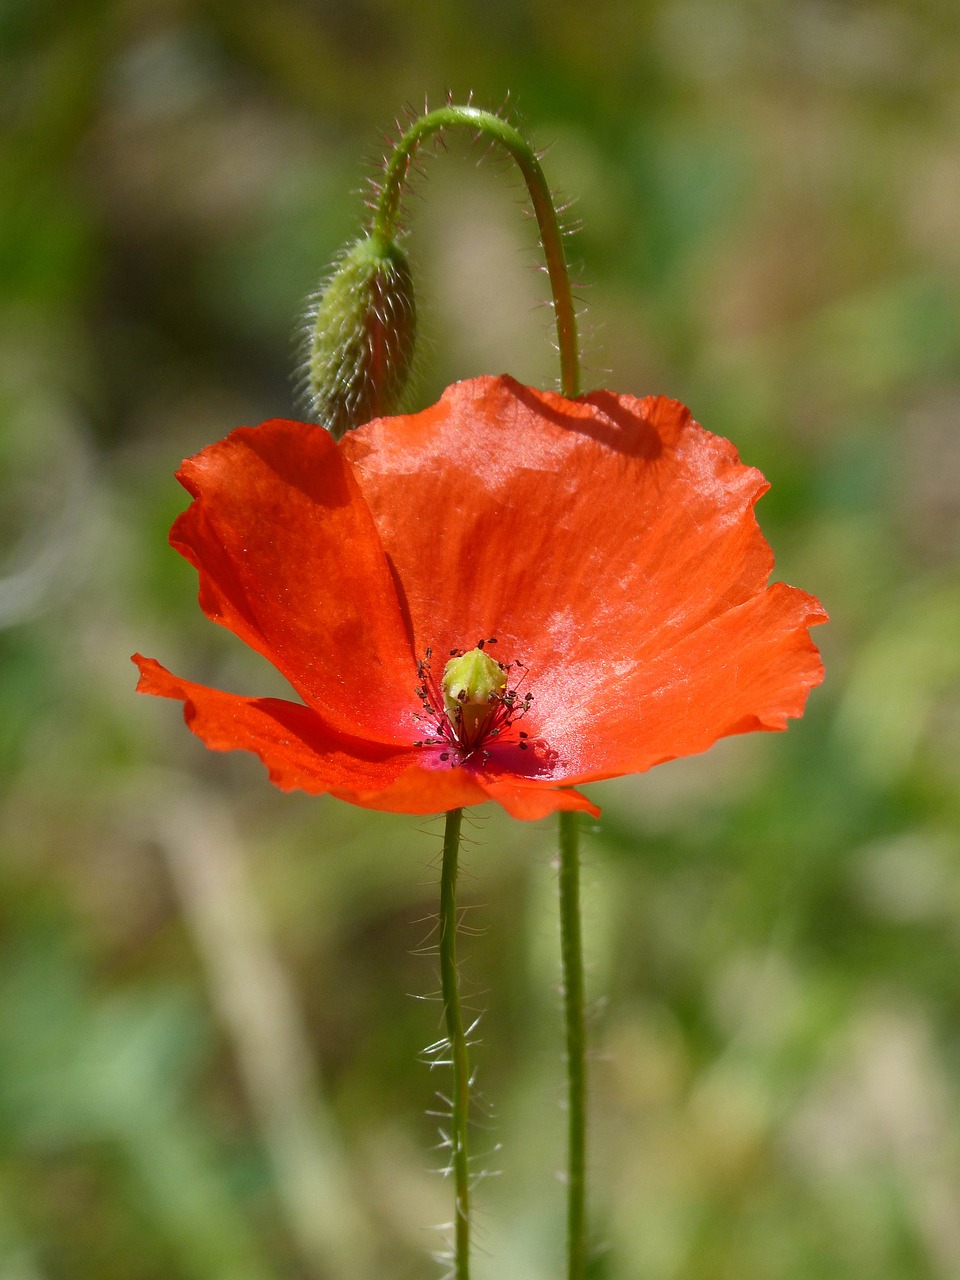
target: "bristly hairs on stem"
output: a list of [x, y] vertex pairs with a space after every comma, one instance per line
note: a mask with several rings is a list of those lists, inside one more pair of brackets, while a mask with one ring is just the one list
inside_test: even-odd
[[465, 127], [473, 131], [477, 137], [500, 145], [514, 158], [526, 183], [537, 222], [551, 285], [557, 329], [557, 342], [561, 358], [561, 389], [569, 398], [579, 394], [579, 346], [576, 311], [570, 289], [562, 232], [554, 203], [536, 151], [513, 124], [500, 115], [473, 107], [471, 94], [465, 107], [452, 103], [424, 114], [409, 128], [388, 158], [373, 218], [373, 229], [386, 237], [396, 234], [400, 223], [402, 202], [412, 161], [424, 144], [450, 127]]
[[449, 94], [446, 106], [420, 113], [407, 109], [408, 123], [398, 120], [399, 139], [389, 139], [382, 172], [368, 187], [369, 224], [363, 236], [343, 250], [328, 278], [309, 299], [301, 340], [298, 391], [308, 413], [336, 437], [368, 420], [399, 411], [412, 372], [416, 345], [416, 301], [411, 270], [401, 247], [404, 199], [411, 191], [410, 174], [420, 172], [428, 142], [435, 149], [445, 146], [443, 132], [452, 127], [469, 127], [478, 139], [503, 147], [519, 166], [530, 197], [550, 281], [561, 366], [561, 391], [570, 398], [580, 394], [578, 309], [571, 292], [564, 243], [566, 237], [536, 151], [506, 117], [506, 100], [497, 113], [474, 108], [470, 93], [466, 105], [456, 105]]
[[476, 1216], [472, 1195], [479, 1181], [497, 1174], [484, 1163], [500, 1149], [497, 1145], [478, 1153], [468, 1152], [468, 1133], [491, 1128], [492, 1108], [476, 1089], [476, 1070], [469, 1065], [469, 1051], [478, 1044], [477, 1031], [483, 1011], [472, 1004], [484, 992], [474, 992], [469, 1003], [462, 998], [462, 977], [456, 951], [457, 934], [481, 932], [464, 926], [464, 917], [473, 907], [457, 905], [457, 885], [460, 878], [459, 853], [463, 839], [464, 810], [455, 810], [446, 815], [441, 856], [441, 886], [439, 912], [424, 919], [430, 925], [414, 952], [438, 957], [441, 989], [420, 998], [443, 1003], [444, 1034], [423, 1049], [421, 1059], [431, 1070], [440, 1069], [452, 1075], [451, 1084], [435, 1090], [435, 1104], [426, 1113], [437, 1121], [439, 1140], [434, 1150], [444, 1154], [443, 1162], [437, 1171], [455, 1180], [454, 1220], [437, 1228], [444, 1233], [444, 1247], [433, 1255], [445, 1267], [445, 1280], [469, 1280], [470, 1252], [476, 1248]]
[[586, 1138], [587, 1116], [586, 1081], [587, 1072], [584, 975], [580, 894], [579, 814], [562, 811], [559, 815], [559, 873], [558, 877], [561, 942], [561, 963], [565, 1034], [567, 1089], [567, 1280], [585, 1280], [587, 1261], [586, 1194]]

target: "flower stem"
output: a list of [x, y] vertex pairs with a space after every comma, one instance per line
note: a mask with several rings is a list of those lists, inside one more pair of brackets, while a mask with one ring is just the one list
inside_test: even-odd
[[456, 948], [457, 919], [456, 892], [462, 809], [458, 808], [447, 812], [445, 825], [440, 896], [439, 950], [442, 992], [447, 1033], [454, 1072], [450, 1142], [452, 1167], [455, 1181], [455, 1280], [469, 1280], [469, 1241], [470, 1225], [467, 1138], [470, 1080], [469, 1064], [460, 1003]]
[[401, 137], [390, 156], [374, 214], [373, 231], [390, 240], [394, 238], [403, 188], [418, 147], [433, 135], [448, 127], [465, 126], [505, 147], [517, 162], [530, 194], [545, 255], [556, 317], [557, 339], [561, 365], [561, 390], [569, 398], [575, 398], [580, 392], [579, 349], [576, 318], [558, 215], [535, 150], [515, 128], [495, 114], [469, 106], [448, 105], [419, 117]]
[[568, 1280], [584, 1280], [586, 1262], [585, 1192], [586, 1106], [585, 1001], [580, 911], [580, 887], [578, 814], [562, 811], [559, 815], [561, 956], [565, 1013], [568, 1101], [567, 1230]]

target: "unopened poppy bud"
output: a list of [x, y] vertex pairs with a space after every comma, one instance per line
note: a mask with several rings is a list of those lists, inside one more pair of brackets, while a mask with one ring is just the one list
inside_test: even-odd
[[451, 658], [445, 666], [441, 684], [446, 715], [455, 729], [462, 730], [463, 737], [469, 741], [479, 734], [507, 688], [507, 675], [503, 667], [479, 647], [468, 652]]
[[395, 241], [373, 232], [348, 248], [331, 277], [311, 301], [305, 345], [304, 390], [313, 417], [339, 440], [345, 432], [373, 418], [396, 413], [411, 370], [415, 341], [416, 308], [412, 277], [406, 257]]

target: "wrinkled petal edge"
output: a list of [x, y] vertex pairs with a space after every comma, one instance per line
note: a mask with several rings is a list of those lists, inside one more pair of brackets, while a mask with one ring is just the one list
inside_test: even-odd
[[417, 749], [398, 750], [359, 740], [347, 740], [328, 728], [310, 708], [277, 699], [249, 699], [178, 678], [155, 660], [136, 653], [132, 659], [141, 673], [136, 692], [181, 701], [185, 724], [210, 749], [221, 751], [240, 749], [256, 754], [266, 768], [271, 782], [281, 790], [329, 795], [362, 808], [423, 816], [490, 802], [499, 803], [511, 816], [533, 821], [560, 809], [599, 813], [598, 809], [576, 791], [475, 774], [468, 769], [433, 769], [416, 762]]

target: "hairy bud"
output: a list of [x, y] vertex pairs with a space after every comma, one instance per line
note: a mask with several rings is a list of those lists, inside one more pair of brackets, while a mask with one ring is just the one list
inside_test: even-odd
[[373, 418], [396, 413], [411, 370], [415, 343], [416, 309], [412, 276], [405, 255], [394, 241], [373, 232], [346, 249], [331, 277], [312, 299], [307, 319], [303, 372], [304, 395], [313, 418], [339, 440], [345, 432]]

